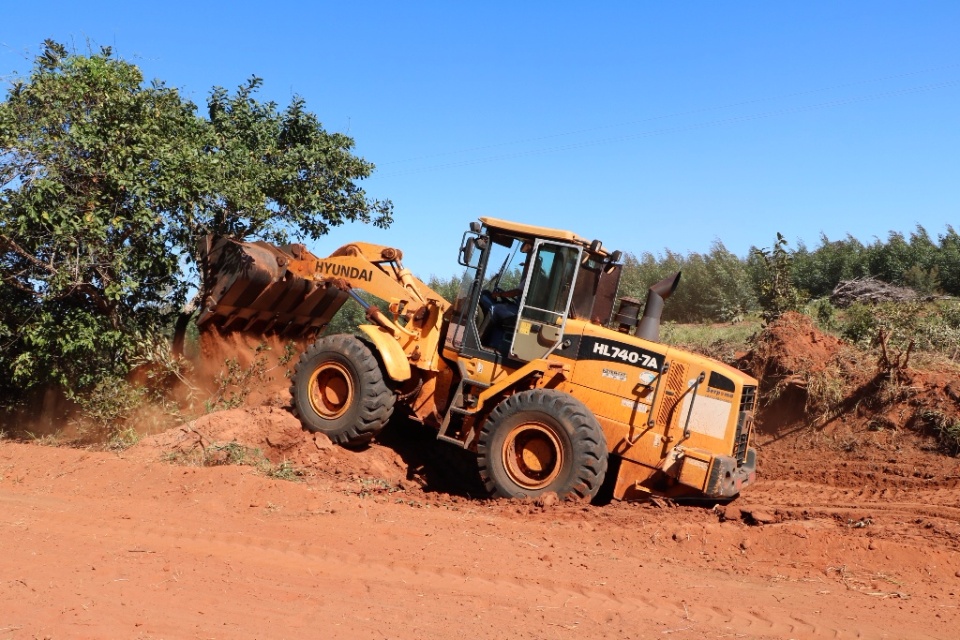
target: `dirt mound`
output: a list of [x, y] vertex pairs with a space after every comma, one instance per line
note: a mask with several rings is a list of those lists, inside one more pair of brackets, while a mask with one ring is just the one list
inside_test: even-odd
[[960, 429], [960, 387], [955, 372], [910, 368], [903, 354], [893, 357], [884, 348], [878, 355], [857, 349], [835, 337], [821, 332], [809, 317], [796, 313], [787, 313], [766, 328], [758, 337], [754, 348], [739, 364], [760, 380], [760, 407], [758, 413], [758, 427], [761, 433], [779, 434], [805, 426], [830, 429], [842, 424], [853, 430], [877, 431], [910, 429], [922, 434], [937, 437], [951, 450], [949, 429]]
[[757, 338], [754, 348], [746, 358], [748, 369], [757, 377], [767, 384], [790, 377], [826, 368], [844, 352], [844, 345], [842, 341], [818, 330], [809, 316], [793, 312], [788, 312], [766, 328]]
[[281, 465], [295, 473], [339, 482], [376, 484], [385, 488], [418, 488], [408, 480], [407, 466], [396, 452], [379, 444], [355, 451], [336, 446], [324, 434], [314, 434], [302, 429], [299, 421], [286, 409], [274, 406], [257, 406], [238, 408], [212, 413], [165, 432], [145, 438], [129, 451], [129, 456], [145, 461], [162, 460], [207, 466], [226, 464], [246, 464], [263, 467], [269, 473]]
[[869, 374], [869, 368], [855, 350], [834, 337], [819, 331], [809, 317], [798, 313], [789, 312], [771, 324], [757, 337], [754, 347], [739, 363], [740, 367], [748, 371], [760, 381], [760, 404], [757, 420], [758, 428], [765, 432], [776, 432], [809, 422], [820, 422], [834, 415], [837, 405], [843, 401], [843, 391]]
[[141, 460], [161, 459], [192, 465], [213, 466], [227, 464], [257, 465], [265, 473], [293, 472], [302, 479], [350, 491], [395, 491], [399, 489], [418, 494], [438, 492], [459, 496], [486, 496], [476, 469], [475, 455], [437, 441], [436, 432], [398, 417], [368, 447], [352, 450], [333, 445], [325, 435], [306, 432], [291, 411], [290, 380], [296, 360], [305, 344], [272, 336], [254, 336], [235, 332], [223, 334], [209, 329], [202, 332], [190, 358], [191, 363], [180, 399], [188, 395], [187, 415], [203, 415], [187, 423], [160, 432], [140, 430], [146, 436], [126, 454]]
[[[758, 472], [766, 481], [816, 483], [832, 487], [856, 487], [872, 496], [898, 487], [905, 491], [954, 490], [960, 466], [952, 456], [960, 452], [960, 388], [955, 371], [924, 370], [903, 365], [906, 360], [860, 350], [819, 331], [808, 317], [790, 312], [766, 328], [758, 338], [754, 349], [740, 363], [760, 380], [760, 403], [757, 416]], [[836, 509], [827, 509], [826, 513], [836, 515]], [[852, 504], [860, 499], [850, 495]], [[764, 492], [762, 481], [757, 490]]]

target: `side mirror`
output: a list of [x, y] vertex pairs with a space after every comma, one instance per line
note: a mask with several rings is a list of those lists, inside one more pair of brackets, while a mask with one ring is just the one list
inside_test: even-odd
[[475, 244], [474, 246], [475, 239], [471, 237], [466, 240], [461, 247], [458, 261], [461, 266], [469, 266], [471, 260], [473, 255]]
[[458, 261], [461, 266], [468, 267], [476, 267], [475, 254], [477, 249], [482, 248], [479, 244], [479, 238], [470, 232], [466, 232], [463, 238], [460, 250]]

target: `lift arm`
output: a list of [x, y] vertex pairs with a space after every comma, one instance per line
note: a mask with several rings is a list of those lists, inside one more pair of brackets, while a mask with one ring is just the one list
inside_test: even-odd
[[264, 242], [247, 243], [224, 238], [208, 238], [201, 256], [204, 273], [205, 299], [197, 324], [202, 327], [214, 326], [223, 331], [240, 331], [252, 333], [275, 333], [290, 337], [310, 337], [324, 328], [351, 294], [358, 299], [354, 290], [363, 290], [389, 303], [390, 318], [375, 306], [365, 305], [367, 318], [381, 331], [398, 343], [412, 365], [430, 370], [436, 370], [437, 346], [443, 315], [450, 305], [446, 300], [403, 267], [401, 250], [365, 243], [352, 243], [339, 248], [326, 258], [318, 258], [299, 243], [280, 247]]

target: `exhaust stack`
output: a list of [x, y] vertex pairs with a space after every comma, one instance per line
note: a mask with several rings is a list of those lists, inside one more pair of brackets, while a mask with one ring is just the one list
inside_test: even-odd
[[659, 337], [660, 321], [663, 309], [664, 301], [676, 290], [682, 272], [678, 272], [656, 283], [649, 288], [643, 314], [635, 335], [640, 338], [658, 343]]

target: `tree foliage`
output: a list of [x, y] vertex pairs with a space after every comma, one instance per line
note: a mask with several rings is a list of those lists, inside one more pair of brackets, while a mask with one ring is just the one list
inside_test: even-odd
[[647, 287], [671, 273], [680, 270], [683, 274], [680, 286], [665, 306], [663, 319], [683, 322], [728, 321], [760, 309], [770, 318], [788, 308], [796, 308], [808, 299], [828, 298], [840, 281], [871, 276], [898, 286], [908, 287], [923, 295], [940, 294], [960, 296], [960, 236], [951, 225], [935, 239], [919, 224], [911, 234], [890, 232], [886, 240], [875, 239], [871, 244], [865, 244], [851, 235], [841, 240], [832, 240], [821, 234], [819, 245], [811, 249], [801, 242], [791, 251], [785, 237], [778, 233], [776, 243], [769, 249], [753, 248], [745, 258], [736, 257], [718, 240], [707, 254], [692, 253], [684, 255], [668, 249], [657, 255], [647, 252], [638, 256], [627, 254], [619, 295], [644, 299]]
[[261, 81], [254, 77], [233, 93], [215, 87], [208, 100], [208, 118], [197, 114], [197, 107], [161, 82], [145, 83], [138, 67], [115, 57], [108, 47], [86, 56], [70, 53], [60, 44], [48, 40], [28, 77], [14, 80], [0, 108], [0, 378], [6, 382], [5, 394], [51, 381], [71, 391], [92, 387], [101, 377], [124, 375], [140, 349], [181, 308], [191, 287], [197, 286], [196, 270], [189, 268], [202, 238], [208, 233], [284, 241], [290, 236], [317, 238], [334, 226], [353, 220], [388, 227], [393, 204], [369, 199], [356, 182], [371, 175], [374, 165], [352, 154], [352, 138], [327, 131], [298, 97], [285, 109], [255, 99]]
[[793, 272], [798, 287], [813, 297], [827, 297], [839, 281], [871, 276], [889, 283], [912, 288], [923, 294], [933, 294], [941, 292], [955, 296], [960, 294], [960, 237], [952, 226], [947, 226], [946, 232], [933, 239], [925, 228], [919, 225], [908, 236], [891, 230], [886, 240], [875, 239], [873, 243], [866, 245], [849, 235], [843, 240], [831, 241], [825, 236], [821, 236], [820, 245], [810, 252], [802, 243], [793, 255]]
[[183, 287], [179, 286], [177, 256], [168, 245], [162, 213], [172, 205], [168, 189], [178, 179], [170, 172], [171, 160], [185, 152], [182, 142], [198, 126], [189, 108], [174, 91], [156, 83], [146, 88], [137, 68], [113, 59], [108, 50], [94, 56], [69, 56], [60, 44], [48, 43], [28, 81], [17, 81], [0, 107], [0, 146], [4, 151], [0, 168], [0, 247], [4, 289], [21, 300], [8, 319], [16, 333], [2, 355], [14, 382], [27, 385], [49, 379], [70, 388], [90, 386], [99, 375], [116, 372], [128, 361], [135, 336], [144, 327], [155, 325], [166, 306], [182, 301]]
[[677, 270], [682, 272], [681, 284], [671, 297], [664, 310], [664, 319], [686, 322], [719, 321], [736, 320], [757, 307], [757, 301], [743, 261], [731, 252], [720, 242], [716, 241], [708, 254], [691, 253], [685, 256], [669, 250], [658, 257], [648, 252], [638, 257], [631, 254], [626, 255], [620, 289], [622, 295], [644, 300], [648, 287]]
[[327, 132], [301, 98], [295, 98], [282, 113], [274, 102], [261, 103], [254, 98], [262, 80], [253, 76], [232, 95], [222, 88], [215, 88], [208, 101], [208, 117], [199, 156], [203, 179], [195, 180], [189, 209], [176, 209], [172, 221], [184, 247], [203, 234], [243, 238], [252, 236], [285, 243], [291, 234], [317, 239], [335, 226], [356, 221], [387, 227], [392, 222], [392, 202], [371, 200], [355, 182], [372, 174], [374, 165], [352, 154], [353, 140], [343, 134]]
[[777, 239], [772, 248], [753, 248], [749, 257], [754, 284], [762, 311], [763, 318], [768, 322], [775, 320], [788, 311], [797, 310], [803, 301], [802, 295], [795, 285], [793, 273], [793, 257], [789, 251], [786, 238], [777, 232]]
[[869, 275], [869, 266], [866, 260], [867, 249], [861, 242], [849, 235], [844, 240], [832, 241], [825, 235], [821, 234], [819, 247], [811, 251], [801, 241], [792, 256], [792, 272], [797, 288], [816, 298], [829, 296], [838, 282], [845, 280], [851, 280]]

